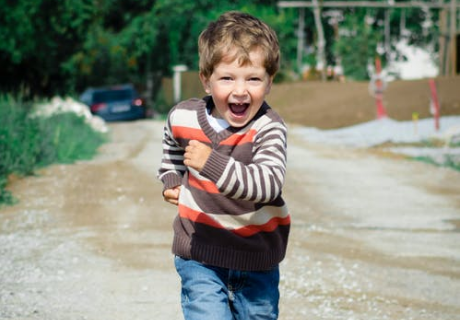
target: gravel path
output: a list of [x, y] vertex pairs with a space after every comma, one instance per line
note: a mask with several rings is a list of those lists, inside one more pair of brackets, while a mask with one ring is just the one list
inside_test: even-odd
[[[350, 319], [438, 319], [460, 319], [460, 180], [459, 172], [363, 151], [307, 144], [299, 135], [291, 134], [289, 144], [289, 166], [285, 193], [293, 218], [292, 234], [287, 258], [282, 264], [281, 301], [281, 320]], [[44, 169], [37, 176], [15, 181], [10, 188], [20, 201], [16, 206], [0, 209], [0, 319], [95, 320], [112, 319], [182, 319], [179, 302], [179, 280], [174, 270], [170, 248], [174, 208], [161, 201], [161, 184], [154, 178], [161, 154], [161, 139], [162, 123], [154, 121], [110, 124], [111, 142], [103, 147], [97, 159], [72, 165], [59, 165]]]

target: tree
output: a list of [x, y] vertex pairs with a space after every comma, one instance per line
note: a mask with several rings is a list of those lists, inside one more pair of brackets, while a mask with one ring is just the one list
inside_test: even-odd
[[366, 20], [362, 10], [357, 10], [357, 14], [352, 14], [346, 15], [341, 27], [341, 31], [332, 48], [336, 57], [339, 57], [346, 77], [355, 80], [364, 80], [369, 79], [367, 68], [368, 62], [373, 62], [377, 54], [377, 46], [382, 36], [372, 28], [372, 24]]
[[385, 66], [389, 59], [404, 58], [395, 45], [403, 38], [407, 39], [410, 44], [424, 47], [437, 45], [438, 27], [435, 22], [438, 16], [439, 11], [415, 7], [406, 9], [360, 8], [341, 9], [343, 21], [338, 26], [339, 33], [337, 38], [327, 40], [334, 45], [329, 47], [333, 56], [340, 59], [346, 76], [355, 80], [365, 80], [369, 79], [366, 69], [369, 62], [373, 62], [376, 56], [380, 57]]
[[283, 53], [283, 66], [288, 67], [295, 43], [292, 21], [292, 11], [278, 13], [275, 0], [232, 1], [218, 2], [211, 0], [60, 0], [0, 0], [0, 64], [3, 68], [0, 83], [0, 90], [17, 91], [21, 89], [31, 96], [46, 96], [81, 91], [84, 87], [125, 82], [144, 83], [148, 73], [153, 73], [158, 76], [170, 74], [172, 66], [179, 63], [188, 65], [192, 69], [197, 69], [198, 62], [197, 45], [198, 36], [208, 23], [226, 10], [242, 10], [258, 16], [267, 21], [278, 32]]
[[105, 29], [99, 24], [95, 25], [91, 31], [89, 31], [81, 48], [77, 51], [66, 61], [62, 63], [63, 70], [68, 76], [67, 87], [74, 88], [78, 91], [89, 85], [98, 86], [116, 84], [126, 82], [140, 82], [144, 75], [142, 72], [149, 63], [150, 54], [157, 41], [157, 35], [158, 31], [155, 22], [153, 12], [147, 12], [136, 16], [118, 32], [115, 32], [110, 29]]
[[[278, 9], [276, 0], [236, 0], [221, 2], [209, 0], [48, 0], [0, 0], [0, 90], [15, 91], [23, 90], [31, 96], [43, 96], [80, 92], [84, 87], [125, 82], [144, 84], [149, 76], [170, 75], [172, 66], [185, 63], [192, 70], [198, 68], [197, 38], [206, 25], [227, 10], [241, 10], [260, 17], [276, 30], [281, 45], [282, 55], [281, 75], [296, 69], [296, 9]], [[345, 21], [338, 23], [338, 29], [326, 23], [328, 10], [324, 9], [322, 17], [326, 42], [326, 54], [328, 65], [335, 64], [337, 57], [341, 59], [347, 75], [357, 79], [366, 79], [365, 66], [374, 55], [379, 42], [383, 41], [381, 35], [384, 10], [340, 9]], [[424, 23], [431, 14], [436, 21], [437, 13], [415, 8], [404, 10], [404, 20], [401, 10], [390, 10], [391, 38], [399, 37], [401, 21], [405, 22], [406, 29], [411, 31], [409, 38], [412, 43], [435, 42], [437, 26], [433, 25], [428, 29]], [[308, 45], [314, 43], [316, 38], [313, 15], [307, 12], [305, 29]], [[365, 15], [374, 17], [374, 22], [363, 23]], [[337, 39], [337, 30], [343, 30]]]
[[4, 68], [0, 82], [0, 88], [15, 91], [22, 87], [30, 89], [31, 93], [48, 94], [65, 90], [64, 85], [58, 85], [66, 82], [61, 69], [61, 64], [77, 49], [79, 44], [84, 38], [95, 14], [95, 7], [91, 0], [69, 0], [63, 1], [41, 0], [21, 0], [13, 1], [1, 0], [0, 5], [0, 64]]

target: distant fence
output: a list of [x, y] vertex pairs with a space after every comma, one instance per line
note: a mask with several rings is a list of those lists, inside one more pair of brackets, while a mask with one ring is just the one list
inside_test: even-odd
[[[194, 71], [186, 71], [181, 73], [181, 83], [182, 85], [181, 100], [183, 100], [194, 97], [202, 97], [206, 95], [202, 87], [199, 77], [198, 72]], [[162, 89], [163, 95], [165, 102], [169, 105], [174, 105], [173, 89], [173, 85], [172, 78], [162, 78]]]

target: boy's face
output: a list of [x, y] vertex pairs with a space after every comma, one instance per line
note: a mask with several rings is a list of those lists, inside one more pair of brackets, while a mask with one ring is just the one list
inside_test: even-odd
[[[209, 78], [200, 75], [205, 91], [212, 96], [216, 108], [212, 111], [214, 116], [224, 118], [232, 127], [243, 127], [253, 118], [263, 104], [265, 97], [270, 91], [272, 79], [266, 71], [264, 64], [264, 56], [258, 49], [249, 53], [251, 63], [240, 65], [237, 59], [230, 61], [224, 57], [223, 61], [216, 65], [213, 72]], [[233, 57], [233, 55], [228, 56]]]

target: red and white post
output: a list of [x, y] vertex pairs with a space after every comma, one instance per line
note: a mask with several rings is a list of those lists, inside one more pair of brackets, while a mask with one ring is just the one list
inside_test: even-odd
[[387, 118], [387, 113], [385, 108], [383, 104], [383, 97], [384, 85], [383, 81], [381, 74], [382, 69], [381, 66], [381, 62], [380, 58], [377, 57], [375, 61], [376, 74], [375, 83], [375, 91], [374, 93], [376, 102], [377, 112], [377, 119]]
[[431, 94], [431, 103], [430, 107], [433, 106], [433, 114], [435, 122], [435, 127], [436, 131], [439, 131], [440, 127], [439, 119], [440, 117], [440, 109], [436, 85], [434, 79], [429, 79], [429, 83]]

